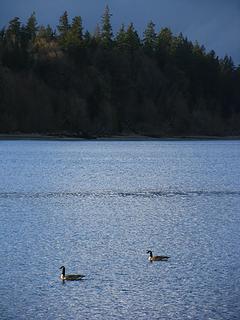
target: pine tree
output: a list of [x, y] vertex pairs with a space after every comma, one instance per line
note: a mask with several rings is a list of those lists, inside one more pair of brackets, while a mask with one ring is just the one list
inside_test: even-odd
[[94, 34], [93, 36], [96, 42], [99, 43], [100, 43], [101, 39], [101, 30], [99, 24], [97, 24], [95, 29]]
[[163, 66], [170, 63], [171, 57], [171, 51], [174, 37], [173, 36], [172, 31], [168, 28], [162, 28], [158, 35], [157, 34], [156, 45], [156, 52], [158, 64], [162, 67]]
[[37, 31], [38, 31], [37, 21], [36, 19], [36, 15], [34, 11], [29, 18], [26, 25], [25, 29], [26, 35], [28, 39], [28, 40], [33, 41], [35, 39]]
[[87, 30], [84, 35], [84, 45], [85, 47], [89, 47], [90, 46], [92, 42], [92, 38], [91, 33]]
[[105, 47], [110, 47], [112, 43], [113, 31], [112, 33], [111, 19], [112, 13], [111, 15], [110, 10], [108, 6], [106, 6], [104, 13], [102, 17], [102, 25], [101, 36], [102, 42]]
[[163, 48], [167, 51], [169, 51], [171, 47], [173, 39], [173, 35], [171, 30], [168, 28], [163, 28], [161, 30], [157, 36], [157, 47], [163, 49]]
[[225, 55], [225, 56], [220, 62], [221, 67], [221, 71], [226, 74], [231, 74], [235, 69], [234, 63], [232, 59], [232, 58], [227, 55]]
[[124, 24], [123, 23], [115, 38], [115, 40], [117, 48], [118, 48], [122, 49], [126, 47], [126, 33]]
[[64, 38], [69, 31], [70, 30], [70, 26], [68, 18], [68, 14], [66, 10], [60, 18], [59, 21], [59, 26], [58, 24], [57, 28], [59, 32], [60, 37], [63, 38]]
[[18, 17], [16, 17], [10, 21], [8, 27], [6, 31], [6, 47], [3, 54], [3, 60], [5, 64], [11, 68], [18, 69], [23, 69], [29, 66], [28, 61], [29, 63], [29, 56], [24, 26], [22, 26], [20, 21]]
[[80, 16], [77, 16], [73, 18], [72, 23], [70, 26], [69, 30], [67, 31], [63, 37], [61, 42], [63, 47], [67, 49], [73, 50], [81, 45], [81, 44], [83, 40], [83, 33], [82, 20]]
[[196, 55], [199, 59], [199, 57], [203, 57], [205, 53], [206, 50], [204, 46], [199, 44], [197, 41], [195, 41], [193, 47], [192, 51], [194, 55]]
[[77, 16], [73, 18], [71, 28], [70, 28], [72, 36], [77, 40], [78, 38], [79, 42], [83, 40], [83, 33], [82, 18], [79, 16]]
[[150, 51], [155, 50], [157, 37], [155, 30], [155, 24], [151, 21], [150, 21], [147, 26], [145, 32], [144, 30], [144, 35], [143, 42], [144, 48]]
[[140, 48], [140, 39], [137, 32], [134, 27], [132, 22], [130, 24], [127, 29], [126, 34], [126, 44], [129, 50], [132, 51], [136, 50], [136, 49]]
[[16, 46], [20, 45], [21, 33], [21, 23], [19, 17], [16, 17], [10, 21], [9, 24], [9, 25], [6, 31], [6, 38], [8, 45], [12, 46], [10, 45]]

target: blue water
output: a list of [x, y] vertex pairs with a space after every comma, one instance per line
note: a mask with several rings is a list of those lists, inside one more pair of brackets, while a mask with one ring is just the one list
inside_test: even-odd
[[[173, 320], [184, 319], [240, 319], [240, 141], [0, 141], [0, 319], [160, 319]], [[87, 275], [84, 281], [62, 283], [59, 278], [61, 265], [65, 265], [67, 273], [81, 273]], [[171, 255], [169, 262], [148, 263], [146, 252], [149, 248], [155, 254]]]

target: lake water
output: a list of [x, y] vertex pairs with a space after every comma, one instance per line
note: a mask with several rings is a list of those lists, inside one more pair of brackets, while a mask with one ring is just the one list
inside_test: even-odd
[[[0, 141], [0, 297], [0, 319], [141, 319], [198, 319], [240, 319], [240, 141]], [[66, 273], [82, 273], [87, 276], [83, 281], [62, 283], [59, 278], [61, 265], [66, 265]], [[171, 255], [169, 262], [148, 262], [146, 252], [149, 248], [155, 254]]]

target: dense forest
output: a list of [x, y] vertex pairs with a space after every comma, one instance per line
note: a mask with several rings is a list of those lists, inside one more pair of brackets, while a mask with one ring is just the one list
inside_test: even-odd
[[229, 56], [220, 59], [213, 51], [207, 52], [205, 48], [196, 42], [191, 42], [181, 34], [175, 36], [168, 27], [156, 32], [154, 23], [150, 20], [141, 38], [131, 22], [129, 26], [122, 25], [114, 36], [112, 28], [110, 9], [106, 7], [100, 23], [93, 34], [84, 30], [81, 16], [76, 16], [70, 21], [67, 11], [60, 18], [55, 31], [49, 26], [39, 26], [34, 12], [24, 24], [16, 16], [0, 32], [0, 133], [35, 133], [90, 137], [133, 134], [159, 137], [174, 136], [196, 136], [205, 135], [209, 136], [240, 135], [240, 67], [236, 67]]

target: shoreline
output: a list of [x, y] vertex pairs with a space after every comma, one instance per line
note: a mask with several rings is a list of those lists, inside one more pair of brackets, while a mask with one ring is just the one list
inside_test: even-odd
[[78, 137], [76, 136], [56, 134], [57, 135], [39, 134], [22, 134], [0, 134], [0, 140], [28, 140], [63, 141], [189, 141], [187, 140], [195, 141], [208, 140], [212, 141], [219, 140], [240, 140], [240, 136], [174, 136], [156, 137], [140, 135], [120, 135], [92, 137]]

